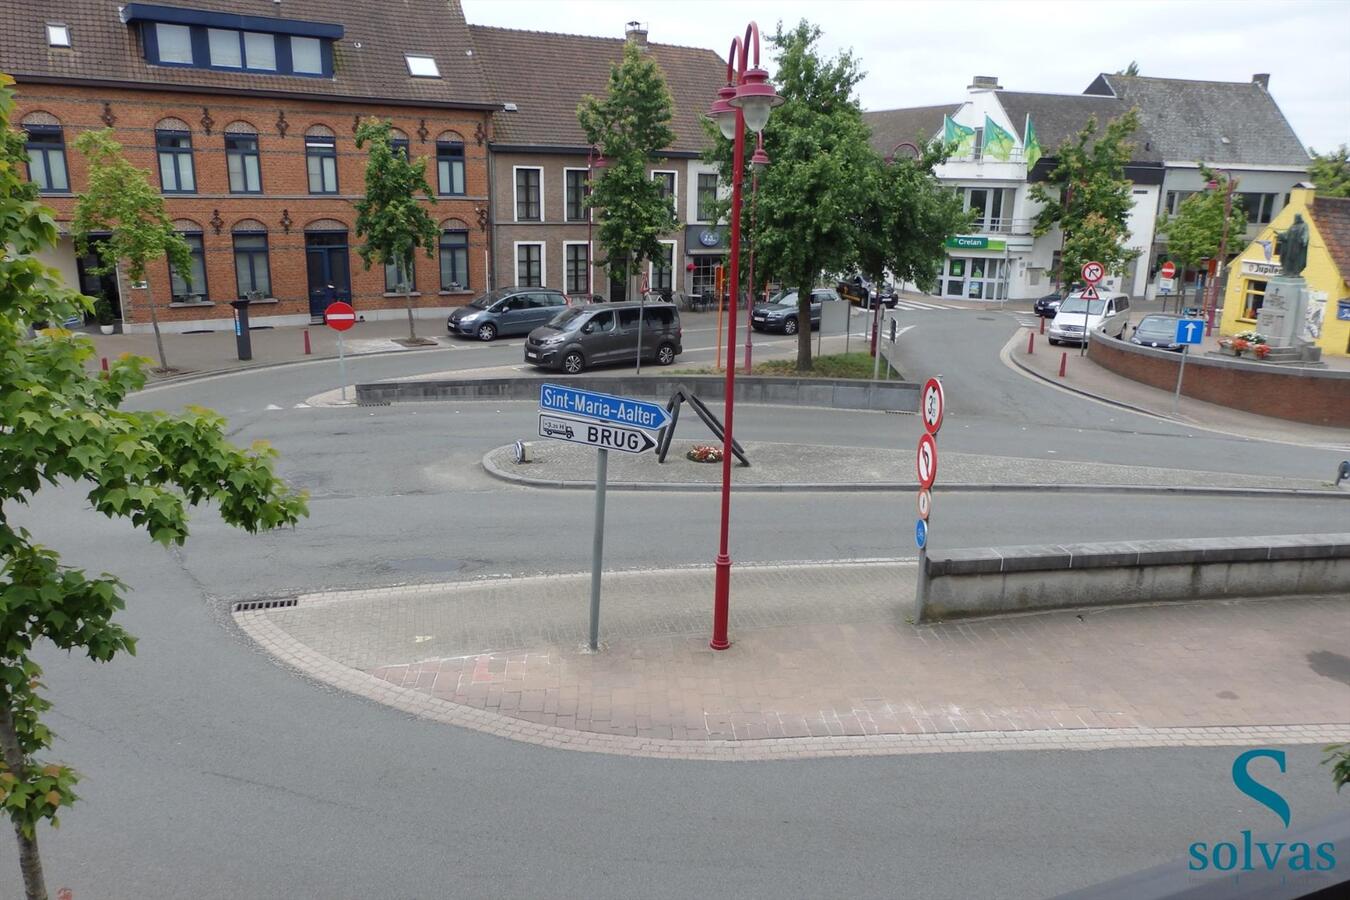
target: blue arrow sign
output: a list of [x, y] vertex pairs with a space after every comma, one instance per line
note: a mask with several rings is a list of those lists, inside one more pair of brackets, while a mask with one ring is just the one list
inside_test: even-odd
[[662, 405], [652, 402], [620, 397], [553, 384], [546, 383], [541, 386], [540, 401], [540, 411], [561, 413], [571, 416], [649, 430], [658, 430], [670, 424], [671, 417]]
[[1200, 344], [1203, 340], [1205, 328], [1205, 320], [1197, 319], [1179, 319], [1176, 328], [1175, 343], [1182, 344]]
[[928, 534], [928, 525], [926, 521], [922, 519], [916, 520], [915, 533], [916, 547], [921, 550], [925, 548]]

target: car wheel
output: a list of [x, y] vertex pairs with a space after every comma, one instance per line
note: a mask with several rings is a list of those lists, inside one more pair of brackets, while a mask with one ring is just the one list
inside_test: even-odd
[[675, 349], [673, 345], [669, 343], [663, 343], [657, 348], [656, 360], [659, 365], [666, 366], [674, 363], [676, 356]]
[[798, 323], [796, 317], [789, 317], [784, 322], [784, 333], [789, 335], [794, 334], [798, 331]]
[[585, 364], [584, 358], [580, 351], [573, 350], [565, 354], [561, 362], [563, 371], [569, 374], [579, 374], [584, 370]]
[[476, 334], [481, 341], [488, 342], [493, 341], [497, 335], [497, 329], [495, 325], [491, 323], [484, 323], [478, 327]]
[[1057, 345], [1061, 342], [1053, 338], [1050, 338], [1048, 342], [1052, 345]]

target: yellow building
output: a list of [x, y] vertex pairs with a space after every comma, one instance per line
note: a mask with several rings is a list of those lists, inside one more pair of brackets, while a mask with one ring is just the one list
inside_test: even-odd
[[1296, 214], [1302, 214], [1309, 230], [1307, 265], [1303, 273], [1310, 296], [1306, 329], [1325, 355], [1350, 356], [1350, 198], [1317, 197], [1311, 188], [1294, 188], [1289, 202], [1246, 249], [1231, 263], [1220, 331], [1224, 336], [1255, 329], [1268, 278], [1280, 273], [1279, 256], [1274, 253], [1276, 232], [1288, 229]]

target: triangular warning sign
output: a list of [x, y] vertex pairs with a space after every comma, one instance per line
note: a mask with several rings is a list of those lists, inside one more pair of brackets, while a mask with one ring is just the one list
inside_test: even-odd
[[1080, 293], [1081, 298], [1087, 300], [1095, 300], [1100, 299], [1096, 289], [1094, 285], [1087, 285]]

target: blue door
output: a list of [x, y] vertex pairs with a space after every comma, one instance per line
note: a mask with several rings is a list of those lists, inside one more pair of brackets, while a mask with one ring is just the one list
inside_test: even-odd
[[307, 232], [305, 236], [310, 314], [312, 318], [321, 318], [327, 306], [337, 300], [351, 302], [350, 271], [346, 231], [323, 231], [319, 232]]

